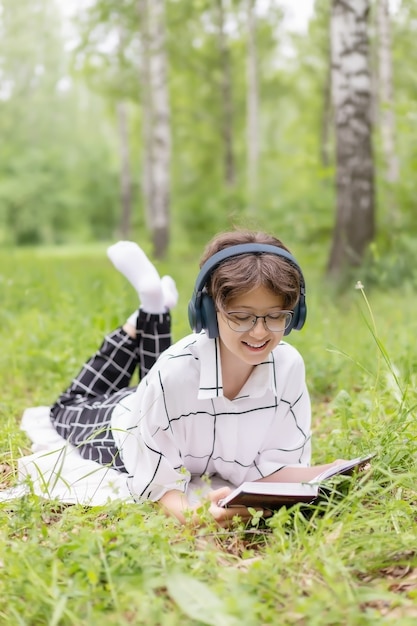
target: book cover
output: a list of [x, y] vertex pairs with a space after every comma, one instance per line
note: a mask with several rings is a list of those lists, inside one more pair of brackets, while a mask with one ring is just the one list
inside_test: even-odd
[[335, 476], [352, 474], [354, 470], [359, 469], [368, 463], [375, 455], [370, 453], [369, 455], [352, 459], [336, 466], [331, 466], [308, 482], [302, 483], [268, 482], [245, 482], [220, 501], [219, 505], [223, 507], [242, 506], [248, 506], [256, 508], [265, 508], [274, 509], [284, 506], [299, 503], [313, 503], [318, 497], [324, 482]]

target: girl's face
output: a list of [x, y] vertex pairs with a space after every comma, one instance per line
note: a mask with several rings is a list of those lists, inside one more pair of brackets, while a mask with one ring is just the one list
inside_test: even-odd
[[[227, 351], [247, 364], [252, 366], [260, 364], [280, 342], [284, 334], [285, 324], [282, 324], [282, 330], [272, 332], [266, 326], [263, 319], [257, 319], [255, 325], [245, 332], [237, 332], [229, 326], [230, 320], [238, 320], [243, 320], [247, 321], [250, 315], [264, 316], [269, 315], [276, 317], [283, 305], [283, 301], [281, 297], [274, 294], [262, 286], [245, 294], [236, 297], [229, 301], [224, 313], [219, 311], [217, 314], [220, 340]], [[233, 313], [233, 316], [227, 316], [226, 313]]]

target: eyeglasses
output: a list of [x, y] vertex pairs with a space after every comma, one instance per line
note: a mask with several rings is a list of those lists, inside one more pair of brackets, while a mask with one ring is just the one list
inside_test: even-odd
[[281, 332], [286, 330], [290, 326], [293, 315], [293, 311], [282, 310], [262, 316], [235, 311], [231, 312], [224, 312], [224, 316], [229, 327], [236, 332], [245, 332], [249, 331], [255, 327], [258, 319], [263, 319], [264, 327], [271, 332]]

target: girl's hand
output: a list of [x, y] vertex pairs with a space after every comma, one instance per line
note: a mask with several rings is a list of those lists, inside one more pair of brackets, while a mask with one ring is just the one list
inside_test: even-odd
[[[200, 503], [191, 507], [185, 494], [176, 490], [172, 490], [164, 494], [159, 501], [160, 506], [167, 515], [174, 516], [183, 524], [190, 523], [197, 527], [205, 523], [204, 516], [200, 516], [198, 510], [202, 505]], [[238, 516], [244, 521], [248, 521], [252, 517], [247, 507], [242, 506], [236, 507], [224, 508], [218, 505], [220, 500], [228, 495], [232, 491], [228, 486], [209, 492], [207, 497], [209, 502], [209, 506], [208, 511], [219, 526], [224, 527], [231, 525], [234, 517]], [[263, 517], [269, 517], [272, 512], [266, 511]]]
[[[231, 525], [234, 517], [239, 516], [242, 521], [248, 521], [253, 517], [246, 506], [234, 506], [229, 508], [225, 508], [218, 505], [219, 501], [231, 493], [231, 489], [228, 487], [222, 487], [222, 488], [215, 490], [209, 492], [208, 496], [210, 503], [209, 512], [217, 523], [220, 526], [225, 528]], [[264, 517], [269, 517], [272, 513], [269, 511], [265, 511]]]

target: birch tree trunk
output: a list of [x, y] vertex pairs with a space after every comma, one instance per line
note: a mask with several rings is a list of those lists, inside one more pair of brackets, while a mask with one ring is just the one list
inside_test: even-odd
[[371, 80], [369, 65], [368, 19], [371, 0], [332, 0], [332, 9], [330, 33], [332, 66], [332, 93], [335, 119], [337, 172], [336, 176], [337, 198], [337, 212], [331, 251], [327, 269], [329, 274], [336, 276], [349, 267], [360, 265], [368, 244], [372, 241], [375, 231], [374, 180], [374, 168], [372, 144], [372, 124], [371, 109], [372, 105]]
[[150, 83], [150, 69], [149, 32], [147, 4], [147, 0], [138, 0], [138, 7], [140, 22], [141, 55], [140, 66], [141, 102], [142, 156], [141, 170], [142, 193], [144, 208], [145, 220], [148, 231], [152, 233], [152, 213], [153, 181], [151, 164], [152, 162], [152, 101], [150, 95], [151, 90]]
[[257, 28], [256, 9], [256, 0], [247, 0], [247, 35], [248, 39], [247, 50], [247, 172], [248, 202], [249, 212], [253, 214], [257, 212], [258, 196], [259, 147], [259, 86], [256, 37]]
[[331, 65], [330, 52], [328, 57], [328, 69], [326, 74], [325, 83], [323, 87], [323, 108], [321, 124], [321, 141], [320, 145], [321, 149], [321, 162], [324, 167], [328, 167], [331, 163], [330, 148], [330, 137], [333, 126], [332, 109], [331, 86]]
[[121, 101], [117, 103], [117, 111], [120, 157], [120, 190], [122, 210], [119, 230], [121, 238], [126, 239], [130, 238], [131, 226], [132, 202], [132, 186], [131, 181], [130, 158], [128, 131], [128, 119], [127, 106], [125, 102]]
[[164, 0], [139, 0], [138, 5], [141, 21], [142, 51], [142, 69], [143, 139], [143, 193], [147, 223], [151, 231], [154, 253], [157, 258], [162, 258], [168, 249], [170, 230], [170, 179], [171, 145], [170, 110], [167, 79], [166, 37], [165, 28], [165, 7]]
[[225, 16], [223, 0], [217, 0], [218, 18], [218, 39], [221, 73], [222, 120], [222, 132], [224, 156], [224, 176], [225, 182], [228, 187], [234, 187], [236, 175], [233, 142], [233, 113], [232, 90], [232, 78], [230, 55], [225, 28]]
[[383, 150], [384, 154], [386, 169], [386, 180], [392, 184], [398, 181], [399, 175], [399, 169], [398, 160], [395, 147], [396, 124], [393, 103], [393, 81], [392, 64], [391, 41], [391, 27], [388, 0], [378, 0], [377, 7], [378, 46], [379, 88], [379, 116]]
[[[331, 56], [330, 41], [328, 41], [326, 47], [325, 53], [326, 57], [326, 73], [322, 91], [322, 100], [323, 104], [322, 108], [320, 142], [320, 152], [321, 162], [324, 167], [329, 167], [332, 162], [331, 141], [333, 134], [333, 121], [332, 98], [332, 63]], [[329, 6], [326, 10], [326, 20], [328, 32], [330, 29], [331, 10]]]

